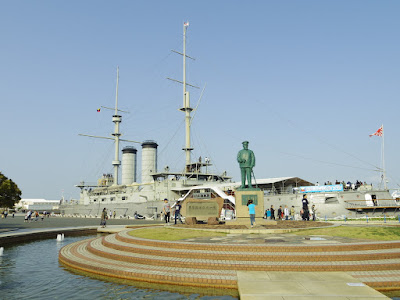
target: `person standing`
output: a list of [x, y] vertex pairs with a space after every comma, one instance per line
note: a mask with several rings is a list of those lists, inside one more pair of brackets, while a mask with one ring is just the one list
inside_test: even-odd
[[116, 211], [114, 209], [113, 213], [113, 217], [115, 220], [116, 215]]
[[102, 228], [105, 228], [106, 226], [106, 221], [108, 217], [106, 208], [104, 208], [101, 214], [101, 221], [100, 226], [101, 224]]
[[271, 217], [271, 220], [275, 220], [275, 211], [272, 204], [271, 207], [270, 211], [271, 215], [270, 219]]
[[282, 206], [279, 206], [277, 213], [278, 215], [278, 220], [281, 220], [282, 218]]
[[256, 225], [255, 220], [255, 203], [254, 205], [253, 200], [250, 199], [247, 204], [250, 218], [251, 227], [255, 226]]
[[171, 208], [167, 198], [165, 198], [164, 201], [163, 212], [166, 224], [169, 224], [170, 218], [170, 212]]
[[294, 220], [295, 214], [295, 209], [293, 205], [290, 210], [290, 214], [291, 220]]
[[180, 202], [176, 202], [175, 207], [175, 219], [174, 217], [175, 221], [174, 224], [176, 225], [177, 223], [177, 219], [178, 221], [178, 218], [182, 225], [183, 223], [181, 218], [180, 209], [181, 211], [181, 206]]
[[284, 214], [285, 220], [289, 220], [289, 210], [287, 206], [288, 205], [285, 205], [284, 212]]
[[302, 217], [304, 221], [305, 220], [309, 221], [309, 210], [308, 205], [309, 203], [307, 199], [307, 195], [305, 193], [303, 196], [302, 203], [303, 213]]
[[312, 216], [312, 220], [315, 221], [316, 221], [316, 209], [315, 205], [312, 205], [311, 212]]

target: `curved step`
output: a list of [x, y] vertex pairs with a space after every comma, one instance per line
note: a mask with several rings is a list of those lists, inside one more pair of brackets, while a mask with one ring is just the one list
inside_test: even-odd
[[256, 271], [347, 271], [351, 275], [358, 278], [368, 285], [377, 289], [388, 288], [400, 288], [400, 241], [388, 242], [353, 243], [316, 245], [245, 245], [185, 242], [177, 241], [173, 242], [149, 240], [134, 237], [128, 234], [131, 229], [120, 233], [73, 243], [62, 248], [59, 255], [59, 260], [68, 267], [74, 269], [95, 275], [121, 279], [137, 282], [145, 282], [159, 284], [166, 286], [188, 286], [200, 288], [228, 289], [233, 290], [237, 289], [237, 281], [236, 270]]
[[178, 285], [189, 285], [200, 287], [229, 288], [236, 289], [237, 281], [236, 271], [221, 271], [190, 269], [177, 267], [163, 266], [163, 267], [131, 263], [130, 262], [114, 260], [97, 256], [87, 251], [88, 241], [83, 241], [70, 244], [62, 248], [59, 255], [59, 260], [65, 265], [74, 269], [85, 272], [103, 276], [136, 281], [143, 281], [151, 283]]
[[180, 249], [206, 250], [225, 251], [246, 251], [255, 252], [264, 251], [267, 249], [272, 252], [315, 252], [338, 251], [368, 250], [389, 249], [395, 249], [400, 248], [400, 241], [361, 242], [359, 243], [344, 243], [332, 245], [333, 244], [319, 245], [293, 245], [281, 244], [267, 245], [269, 244], [261, 245], [224, 244], [212, 244], [193, 242], [152, 240], [135, 237], [128, 234], [129, 230], [125, 230], [118, 233], [116, 237], [118, 240], [139, 245], [142, 245], [158, 247]]
[[[269, 247], [262, 247], [256, 252], [248, 250], [249, 251], [225, 251], [205, 250], [183, 249], [160, 247], [131, 243], [118, 239], [118, 235], [111, 235], [105, 237], [102, 241], [103, 246], [113, 249], [131, 253], [155, 255], [168, 257], [191, 258], [195, 257], [199, 259], [201, 258], [215, 260], [236, 260], [259, 261], [277, 261], [275, 260], [285, 261], [351, 261], [387, 259], [393, 259], [400, 258], [400, 252], [397, 248], [392, 248], [373, 250], [355, 250], [350, 252], [340, 251], [332, 251], [318, 252], [312, 252], [312, 245], [304, 252], [289, 252], [290, 249], [285, 249], [286, 251], [279, 252]], [[136, 238], [132, 237], [133, 241]]]

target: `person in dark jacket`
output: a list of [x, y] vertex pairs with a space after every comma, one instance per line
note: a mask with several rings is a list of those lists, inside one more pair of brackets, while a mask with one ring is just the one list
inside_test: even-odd
[[275, 211], [273, 207], [273, 205], [271, 205], [271, 210], [270, 208], [271, 216], [271, 220], [275, 220]]
[[309, 210], [308, 205], [309, 203], [307, 199], [307, 195], [305, 193], [303, 196], [302, 202], [303, 214], [302, 219], [305, 220], [309, 221]]

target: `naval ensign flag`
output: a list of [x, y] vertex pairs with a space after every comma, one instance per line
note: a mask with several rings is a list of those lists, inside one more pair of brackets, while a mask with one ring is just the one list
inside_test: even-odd
[[376, 132], [370, 135], [369, 136], [371, 137], [375, 135], [376, 136], [382, 136], [383, 134], [383, 124]]

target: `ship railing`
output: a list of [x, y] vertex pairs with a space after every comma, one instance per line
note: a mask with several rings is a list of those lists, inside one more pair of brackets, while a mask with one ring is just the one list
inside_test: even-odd
[[291, 191], [285, 190], [283, 191], [279, 189], [262, 189], [264, 193], [264, 195], [268, 196], [277, 195], [285, 195], [294, 194], [298, 194], [298, 192], [296, 191]]
[[346, 209], [367, 209], [386, 208], [400, 208], [400, 202], [399, 200], [391, 199], [374, 199], [370, 200], [348, 200], [344, 201]]

